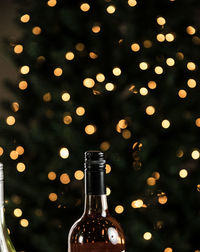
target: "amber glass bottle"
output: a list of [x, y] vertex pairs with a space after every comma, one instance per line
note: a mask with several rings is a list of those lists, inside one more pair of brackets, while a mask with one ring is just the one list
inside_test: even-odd
[[68, 252], [125, 252], [125, 239], [123, 231], [119, 223], [109, 214], [107, 202], [105, 183], [104, 184], [105, 174], [105, 163], [104, 154], [99, 151], [89, 151], [85, 153], [85, 203], [84, 212], [81, 218], [74, 223], [70, 230], [68, 238]]

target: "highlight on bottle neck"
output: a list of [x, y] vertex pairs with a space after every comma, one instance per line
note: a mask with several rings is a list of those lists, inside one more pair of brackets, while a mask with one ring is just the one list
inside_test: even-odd
[[4, 178], [3, 165], [4, 164], [0, 163], [0, 208], [4, 207]]
[[104, 158], [104, 153], [100, 151], [88, 151], [86, 152], [85, 153], [85, 165], [84, 163], [85, 169], [85, 193], [91, 195], [101, 195], [106, 194], [105, 181], [105, 166], [106, 162]]
[[2, 162], [1, 164], [0, 162], [0, 182], [4, 180], [3, 166]]

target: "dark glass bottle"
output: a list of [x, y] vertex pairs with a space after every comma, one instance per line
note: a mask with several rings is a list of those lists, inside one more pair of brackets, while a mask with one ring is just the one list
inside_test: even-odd
[[105, 174], [105, 163], [104, 154], [99, 151], [89, 151], [85, 153], [85, 201], [84, 212], [81, 218], [74, 223], [70, 230], [68, 238], [68, 252], [125, 252], [125, 239], [123, 231], [119, 223], [109, 214], [107, 202], [105, 183], [104, 184]]

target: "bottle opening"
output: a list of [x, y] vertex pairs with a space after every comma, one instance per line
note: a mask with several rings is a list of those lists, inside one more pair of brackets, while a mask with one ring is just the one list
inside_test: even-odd
[[94, 170], [97, 169], [105, 169], [105, 164], [106, 162], [104, 157], [104, 153], [100, 151], [86, 151], [85, 154], [85, 169], [90, 169]]

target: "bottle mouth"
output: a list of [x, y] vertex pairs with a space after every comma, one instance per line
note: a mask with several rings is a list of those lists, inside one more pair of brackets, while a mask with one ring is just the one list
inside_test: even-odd
[[92, 151], [86, 151], [85, 154], [85, 169], [89, 169], [93, 170], [100, 169], [105, 169], [105, 164], [106, 162], [104, 157], [104, 153], [100, 151], [96, 151], [90, 150]]

